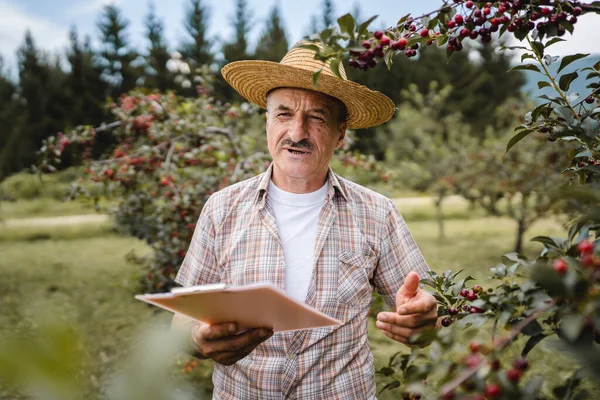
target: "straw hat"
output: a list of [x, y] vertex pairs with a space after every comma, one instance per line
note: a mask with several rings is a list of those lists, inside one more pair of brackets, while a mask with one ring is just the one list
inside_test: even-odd
[[[284, 57], [280, 63], [266, 61], [250, 60], [231, 62], [222, 68], [222, 74], [225, 80], [244, 97], [254, 103], [266, 109], [266, 95], [270, 90], [280, 87], [287, 87], [307, 89], [323, 93], [338, 99], [344, 103], [348, 112], [347, 129], [359, 129], [378, 125], [387, 121], [391, 118], [394, 112], [394, 104], [391, 99], [379, 92], [370, 89], [355, 82], [347, 80], [343, 66], [339, 63], [339, 72], [343, 79], [338, 78], [331, 70], [330, 63], [324, 63], [314, 58], [315, 50], [299, 47], [297, 43]], [[323, 68], [315, 88], [312, 79], [313, 73]]]

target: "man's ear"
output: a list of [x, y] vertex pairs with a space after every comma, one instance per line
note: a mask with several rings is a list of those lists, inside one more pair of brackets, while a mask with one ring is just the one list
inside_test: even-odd
[[345, 122], [344, 122], [340, 124], [339, 129], [340, 130], [339, 137], [336, 147], [337, 148], [339, 149], [340, 148], [343, 146], [346, 132], [347, 123]]

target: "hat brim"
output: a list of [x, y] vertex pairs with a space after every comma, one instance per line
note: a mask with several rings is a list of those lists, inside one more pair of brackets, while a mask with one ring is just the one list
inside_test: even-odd
[[229, 63], [220, 70], [225, 80], [246, 99], [266, 109], [266, 96], [270, 90], [281, 87], [287, 87], [300, 88], [320, 92], [336, 98], [344, 103], [348, 112], [347, 129], [359, 129], [379, 125], [389, 120], [394, 113], [395, 107], [391, 99], [381, 93], [370, 89], [355, 82], [323, 74], [319, 76], [317, 86], [313, 86], [313, 71], [269, 61], [248, 60]]

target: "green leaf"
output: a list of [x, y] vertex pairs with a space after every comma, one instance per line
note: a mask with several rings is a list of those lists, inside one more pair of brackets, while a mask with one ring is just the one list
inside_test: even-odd
[[569, 90], [570, 85], [574, 79], [575, 80], [578, 76], [578, 72], [571, 72], [573, 73], [566, 74], [561, 76], [559, 80], [559, 88], [565, 92]]
[[376, 16], [373, 16], [366, 21], [361, 24], [357, 30], [359, 35], [362, 35], [366, 33], [368, 27], [378, 16], [379, 15], [374, 15]]
[[559, 23], [572, 35], [574, 30], [574, 25], [567, 21], [563, 21]]
[[397, 388], [400, 386], [400, 382], [398, 381], [393, 381], [387, 384], [380, 390], [379, 395], [381, 395], [381, 393], [387, 390], [389, 390]]
[[521, 57], [521, 62], [522, 62], [526, 59], [535, 59], [535, 56], [532, 55], [527, 53], [524, 53]]
[[550, 40], [545, 44], [545, 48], [546, 48], [556, 43], [561, 42], [566, 40], [558, 37], [555, 37]]
[[409, 14], [411, 13], [407, 14], [398, 20], [397, 24], [395, 25], [403, 25], [406, 20], [408, 19], [411, 14]]
[[527, 70], [534, 71], [540, 73], [542, 73], [541, 72], [537, 66], [533, 64], [521, 64], [523, 65], [518, 65], [508, 70], [507, 72], [509, 72], [517, 70]]
[[588, 149], [584, 150], [585, 151], [580, 152], [573, 157], [574, 158], [578, 158], [582, 157], [586, 158], [589, 157], [593, 157], [593, 156], [592, 152]]
[[589, 56], [589, 53], [585, 54], [577, 53], [577, 54], [566, 56], [562, 58], [561, 63], [558, 70], [557, 69], [557, 73], [560, 73], [560, 71], [573, 62], [579, 59], [585, 58], [585, 57]]
[[584, 131], [585, 132], [587, 137], [591, 139], [594, 139], [600, 132], [600, 122], [594, 118], [588, 117], [589, 118], [585, 118], [581, 125], [581, 127]]
[[529, 133], [530, 133], [534, 131], [531, 129], [525, 129], [516, 135], [512, 137], [507, 145], [506, 149], [506, 153], [507, 152], [517, 143], [526, 137]]
[[312, 78], [313, 87], [316, 88], [318, 83], [318, 80], [322, 71], [322, 68], [317, 71], [313, 73]]
[[[532, 119], [533, 121], [537, 121], [538, 117], [543, 114], [541, 113], [547, 110], [548, 105], [547, 102], [536, 107], [532, 112]], [[538, 81], [538, 87], [539, 85], [540, 81], [539, 83]]]
[[552, 247], [558, 249], [563, 249], [565, 243], [565, 239], [561, 238], [554, 238], [546, 236], [537, 236], [533, 238], [530, 241], [539, 242], [543, 244], [548, 247]]
[[545, 87], [549, 87], [553, 86], [548, 82], [544, 81], [538, 81], [537, 83], [538, 89], [541, 89]]
[[391, 68], [393, 64], [393, 58], [394, 52], [392, 51], [387, 51], [387, 55], [384, 58], [384, 60], [389, 71]]
[[536, 41], [532, 41], [534, 42], [531, 42], [532, 46], [539, 56], [539, 57], [543, 57], [544, 55], [544, 45], [540, 42]]
[[338, 57], [334, 58], [332, 58], [330, 62], [330, 68], [331, 70], [338, 78], [343, 79], [340, 73], [340, 58]]
[[584, 315], [576, 314], [567, 314], [569, 315], [564, 315], [561, 319], [560, 329], [567, 339], [571, 341], [575, 341], [579, 336], [583, 328], [585, 317]]
[[352, 37], [354, 37], [354, 33], [355, 23], [354, 17], [349, 13], [344, 15], [337, 20], [341, 32], [343, 32], [347, 33]]

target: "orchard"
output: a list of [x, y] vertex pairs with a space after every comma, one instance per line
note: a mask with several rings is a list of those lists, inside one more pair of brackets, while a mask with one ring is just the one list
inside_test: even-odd
[[[454, 52], [467, 51], [472, 43], [486, 44], [503, 36], [511, 36], [521, 43], [511, 48], [522, 51], [521, 63], [512, 69], [539, 72], [538, 89], [550, 88], [554, 94], [541, 96], [542, 103], [520, 117], [522, 122], [504, 148], [491, 155], [494, 163], [523, 163], [523, 157], [513, 157], [527, 135], [536, 137], [536, 148], [528, 147], [525, 153], [544, 152], [537, 147], [545, 145], [553, 160], [565, 160], [562, 179], [551, 178], [543, 193], [527, 193], [540, 198], [540, 214], [548, 204], [559, 204], [570, 218], [567, 238], [541, 236], [534, 239], [545, 246], [536, 259], [527, 259], [517, 252], [503, 255], [503, 262], [491, 269], [491, 281], [474, 285], [458, 271], [433, 274], [422, 281], [438, 299], [440, 330], [423, 333], [431, 345], [391, 356], [388, 365], [377, 372], [389, 379], [385, 388], [406, 399], [429, 398], [453, 399], [592, 398], [581, 383], [600, 380], [600, 247], [597, 232], [600, 225], [600, 106], [600, 63], [567, 74], [562, 70], [588, 54], [573, 54], [556, 61], [551, 48], [575, 30], [581, 15], [600, 12], [600, 2], [584, 3], [551, 0], [471, 1], [445, 1], [439, 9], [420, 16], [406, 15], [386, 31], [368, 31], [374, 17], [360, 24], [349, 14], [338, 19], [338, 25], [311, 36], [317, 44], [305, 44], [317, 52], [316, 58], [331, 62], [333, 72], [346, 56], [350, 67], [365, 71], [384, 61], [391, 69], [394, 54], [417, 57], [422, 46], [444, 46], [450, 58]], [[170, 94], [132, 92], [110, 104], [114, 121], [99, 127], [85, 126], [46, 140], [40, 152], [40, 172], [52, 172], [68, 150], [85, 166], [85, 175], [72, 189], [73, 197], [86, 193], [87, 180], [102, 185], [117, 226], [122, 232], [145, 240], [154, 251], [145, 259], [134, 256], [143, 266], [140, 291], [160, 292], [171, 288], [204, 202], [217, 190], [263, 171], [270, 160], [265, 153], [263, 123], [255, 106], [220, 103], [211, 96], [211, 86], [203, 77], [195, 99], [186, 99]], [[583, 367], [565, 381], [552, 381], [536, 372], [536, 366], [527, 359], [533, 348], [545, 340], [559, 343], [561, 352], [572, 354]], [[347, 152], [337, 155], [344, 164], [377, 171], [374, 159]], [[518, 183], [510, 176], [505, 181], [521, 199], [532, 179], [522, 164]], [[109, 154], [94, 155], [93, 146], [99, 135], [111, 133], [116, 144]], [[461, 341], [466, 329], [485, 327], [486, 340]], [[572, 93], [569, 89], [575, 79], [587, 79], [587, 93]], [[545, 158], [534, 168], [554, 168], [554, 162]], [[550, 73], [548, 65], [560, 61], [557, 74]], [[485, 183], [479, 182], [469, 189], [485, 191]], [[489, 159], [484, 166], [494, 167]], [[537, 176], [548, 181], [542, 172]]]

